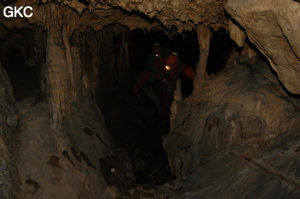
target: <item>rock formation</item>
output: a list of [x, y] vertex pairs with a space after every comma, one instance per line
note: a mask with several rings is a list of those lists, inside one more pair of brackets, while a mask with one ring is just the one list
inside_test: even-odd
[[[206, 82], [205, 88], [202, 93], [191, 105], [188, 101], [177, 100], [172, 103], [173, 117], [171, 121], [172, 129], [164, 140], [164, 146], [172, 172], [180, 179], [185, 181], [182, 189], [174, 194], [173, 198], [218, 198], [222, 197], [235, 198], [239, 197], [252, 198], [257, 198], [266, 196], [271, 197], [282, 197], [299, 196], [298, 187], [298, 181], [295, 172], [297, 173], [297, 163], [296, 158], [298, 142], [294, 136], [298, 137], [300, 111], [299, 107], [300, 101], [291, 97], [280, 87], [277, 79], [265, 63], [256, 58], [249, 59], [245, 57], [238, 64], [223, 71]], [[288, 188], [290, 191], [277, 192]], [[258, 188], [265, 190], [257, 192]], [[239, 189], [240, 185], [244, 189]]]
[[[8, 5], [33, 7], [33, 18], [6, 18], [0, 12], [0, 61], [5, 62], [10, 48], [19, 49], [27, 66], [36, 68], [40, 83], [40, 97], [20, 100], [16, 103], [10, 81], [4, 69], [0, 67], [0, 104], [1, 108], [0, 161], [0, 198], [39, 198], [46, 199], [59, 198], [63, 199], [86, 198], [120, 198], [119, 191], [105, 182], [103, 171], [103, 162], [123, 155], [115, 151], [114, 143], [107, 129], [102, 113], [109, 115], [110, 92], [112, 87], [112, 73], [115, 61], [113, 53], [113, 37], [118, 34], [124, 35], [132, 30], [139, 28], [144, 31], [161, 30], [171, 38], [185, 31], [197, 31], [200, 54], [193, 94], [188, 99], [182, 99], [181, 91], [177, 90], [171, 116], [171, 131], [164, 139], [164, 146], [171, 171], [177, 178], [176, 186], [154, 188], [156, 199], [162, 189], [165, 195], [175, 198], [234, 198], [243, 196], [247, 198], [260, 198], [280, 196], [287, 198], [299, 198], [299, 172], [297, 156], [298, 147], [300, 107], [299, 96], [291, 94], [300, 94], [300, 71], [299, 67], [300, 53], [299, 29], [300, 7], [299, 1], [265, 0], [225, 0], [169, 0], [155, 1], [133, 0], [68, 0], [46, 1], [20, 0], [2, 2], [0, 6], [1, 11]], [[239, 48], [243, 48], [244, 58], [236, 57], [228, 60], [227, 69], [214, 76], [208, 77], [206, 70], [211, 35], [221, 28], [227, 30]], [[125, 170], [124, 179], [131, 178], [129, 161], [124, 157]], [[256, 56], [260, 53], [265, 57], [274, 71], [270, 70], [268, 65]], [[121, 54], [126, 62], [128, 53], [124, 44]], [[119, 68], [118, 82], [123, 82], [122, 72], [127, 69]], [[257, 49], [251, 48], [254, 44]]]
[[251, 42], [255, 44], [260, 51], [264, 54], [269, 61], [272, 67], [277, 73], [279, 78], [290, 92], [299, 94], [299, 68], [300, 52], [299, 48], [300, 44], [297, 36], [300, 28], [299, 26], [298, 19], [300, 19], [300, 11], [299, 13], [300, 6], [298, 2], [292, 1], [272, 1], [268, 0], [262, 1], [251, 1], [229, 0], [226, 4], [225, 8], [232, 18], [238, 22], [243, 28]]

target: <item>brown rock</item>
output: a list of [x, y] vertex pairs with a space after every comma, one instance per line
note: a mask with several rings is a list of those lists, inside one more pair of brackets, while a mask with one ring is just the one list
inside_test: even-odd
[[300, 74], [299, 70], [300, 64], [300, 45], [299, 36], [300, 28], [299, 24], [300, 14], [300, 5], [298, 2], [292, 1], [268, 0], [258, 1], [229, 0], [225, 6], [226, 10], [244, 29], [250, 41], [254, 43], [257, 47], [268, 59], [272, 67], [277, 73], [279, 78], [288, 90], [293, 93], [300, 93], [300, 80], [299, 78]]

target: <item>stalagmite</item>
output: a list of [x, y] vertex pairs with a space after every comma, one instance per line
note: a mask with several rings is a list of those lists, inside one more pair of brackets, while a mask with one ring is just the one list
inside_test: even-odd
[[70, 82], [70, 78], [68, 68], [68, 63], [66, 57], [66, 53], [63, 47], [64, 45], [62, 35], [61, 31], [60, 31], [54, 27], [50, 27], [47, 36], [47, 46], [46, 50], [47, 56], [47, 64], [46, 62], [47, 68], [46, 76], [47, 84], [47, 97], [50, 103], [52, 117], [53, 117], [54, 121], [62, 122], [62, 120], [69, 117], [71, 105], [70, 92], [71, 85]]
[[174, 92], [174, 99], [171, 105], [170, 124], [170, 130], [172, 130], [176, 128], [177, 124], [178, 121], [176, 120], [179, 116], [181, 114], [182, 106], [182, 96], [181, 85], [181, 81], [179, 78], [176, 82], [176, 90]]

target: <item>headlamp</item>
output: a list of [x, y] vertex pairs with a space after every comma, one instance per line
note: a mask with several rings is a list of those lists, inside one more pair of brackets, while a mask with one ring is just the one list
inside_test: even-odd
[[169, 71], [173, 68], [169, 65], [166, 65], [165, 68], [168, 72]]
[[155, 56], [156, 58], [160, 56], [159, 55], [158, 53], [155, 53]]

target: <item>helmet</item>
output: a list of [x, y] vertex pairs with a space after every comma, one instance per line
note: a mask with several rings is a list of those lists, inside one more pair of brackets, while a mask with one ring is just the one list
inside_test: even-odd
[[152, 50], [155, 56], [155, 57], [159, 57], [161, 53], [162, 50], [158, 43], [155, 43]]
[[166, 64], [165, 68], [166, 70], [170, 70], [174, 67], [178, 65], [180, 61], [179, 56], [178, 58], [177, 53], [172, 53], [171, 55], [167, 56], [166, 60]]

